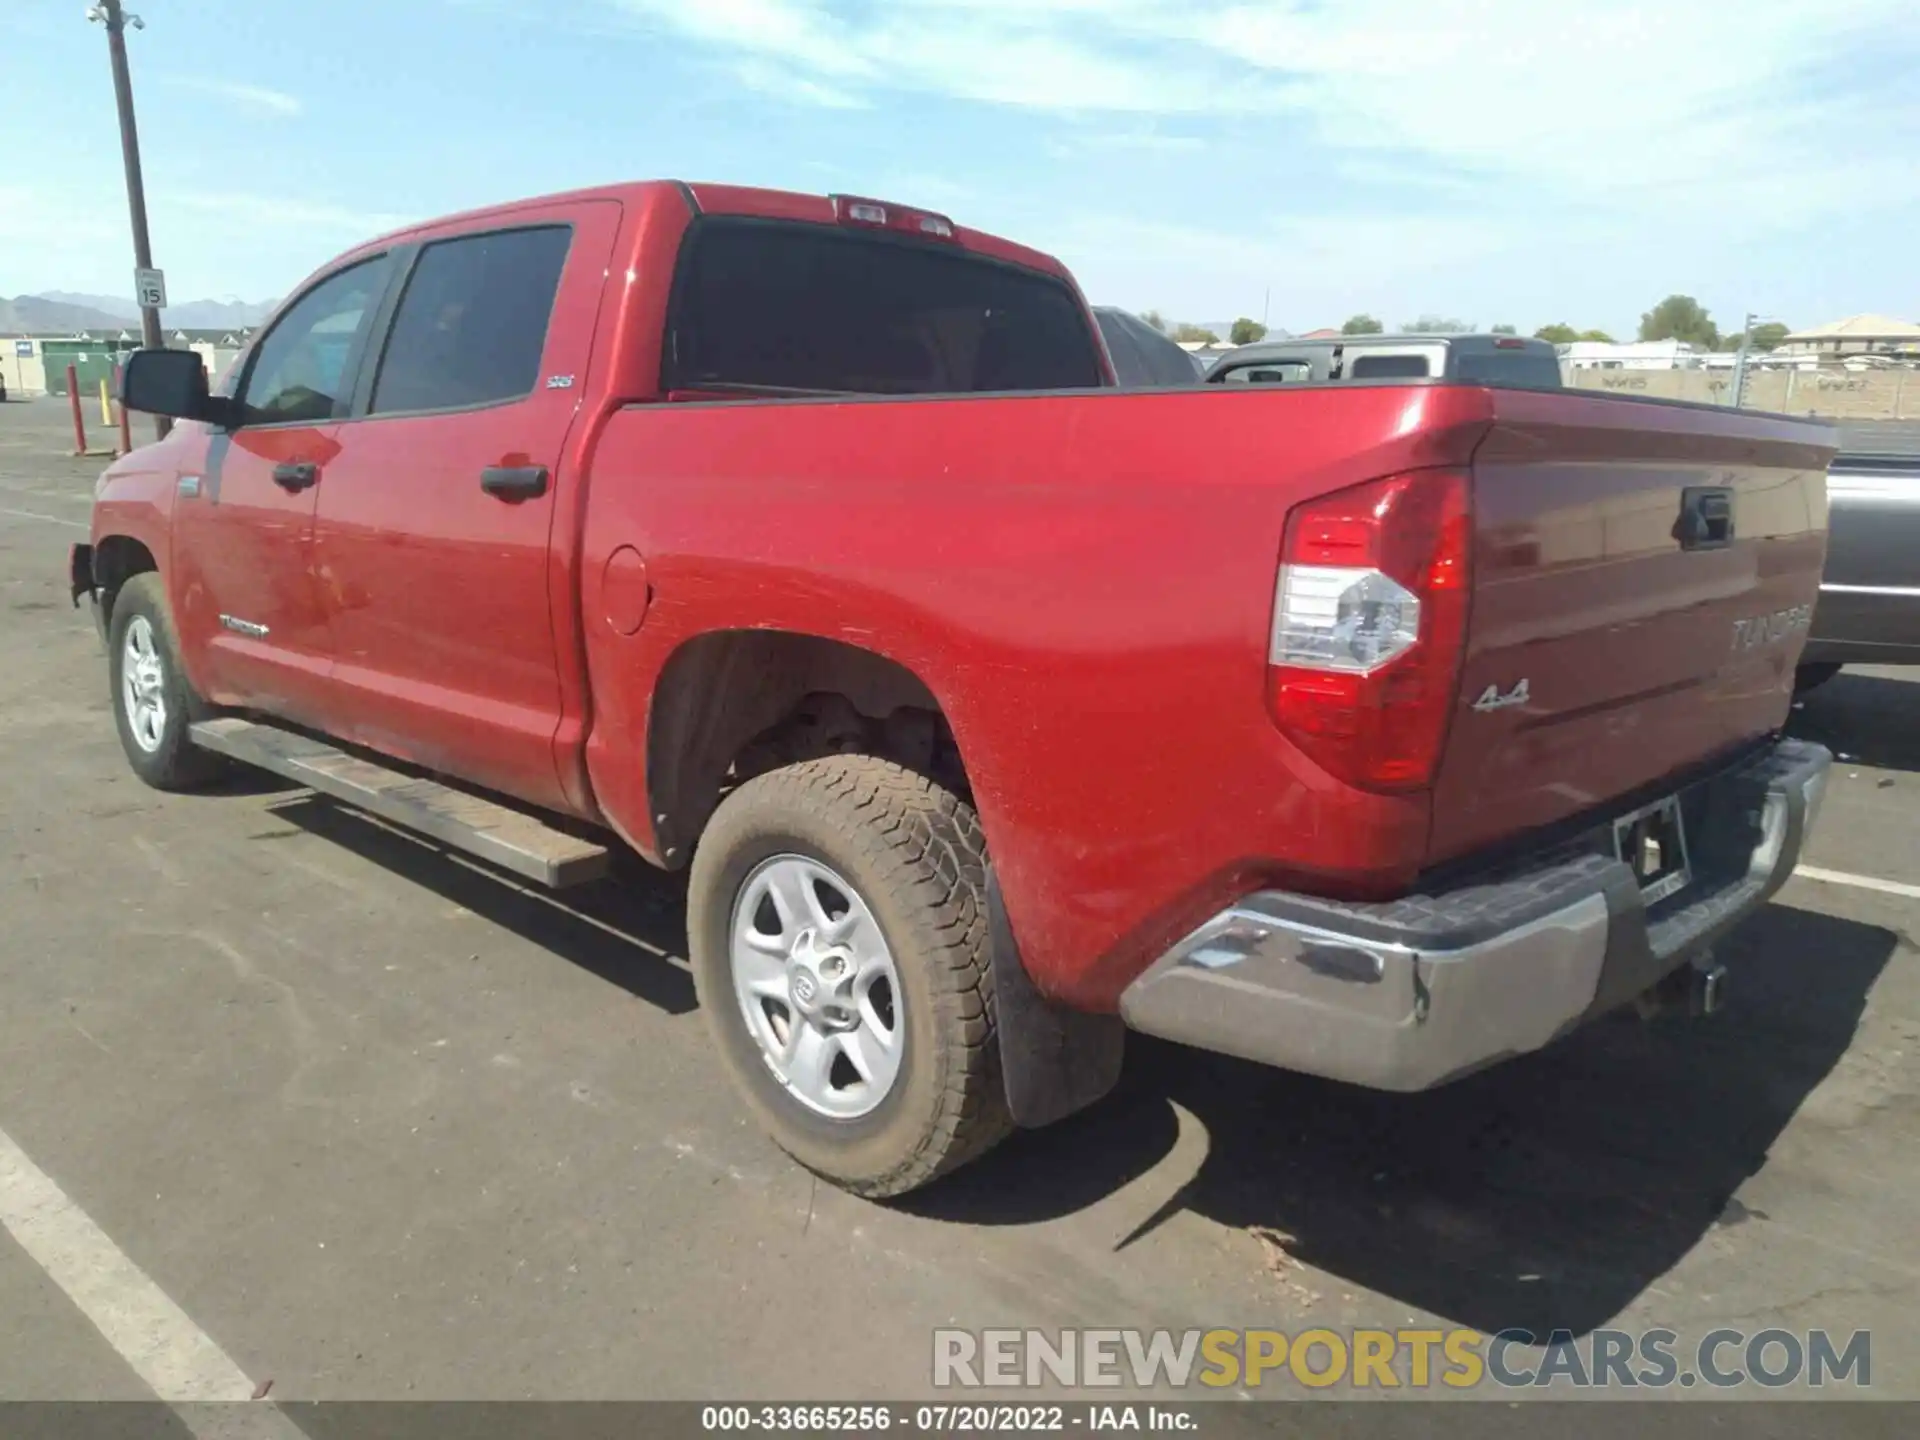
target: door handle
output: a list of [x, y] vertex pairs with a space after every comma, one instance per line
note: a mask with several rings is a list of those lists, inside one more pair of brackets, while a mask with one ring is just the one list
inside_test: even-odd
[[1733, 492], [1729, 487], [1686, 487], [1682, 493], [1680, 514], [1673, 533], [1683, 550], [1692, 550], [1723, 547], [1734, 539]]
[[319, 478], [318, 465], [308, 462], [278, 464], [273, 468], [272, 477], [275, 483], [288, 492], [297, 492], [313, 486]]
[[480, 479], [481, 489], [505, 501], [515, 502], [543, 495], [547, 490], [548, 472], [545, 466], [506, 467], [496, 466], [482, 469]]

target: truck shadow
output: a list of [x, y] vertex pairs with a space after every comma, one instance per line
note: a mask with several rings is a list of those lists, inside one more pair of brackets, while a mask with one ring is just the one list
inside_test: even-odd
[[685, 1014], [696, 1007], [693, 984], [685, 963], [685, 879], [630, 862], [645, 875], [629, 876], [619, 861], [610, 878], [557, 893], [524, 883], [304, 789], [268, 809], [277, 818], [342, 847], [592, 973], [669, 1014]]
[[[1868, 994], [1898, 940], [1885, 928], [1774, 903], [1719, 947], [1732, 979], [1726, 1011], [1703, 1022], [1604, 1020], [1551, 1048], [1423, 1095], [1380, 1094], [1133, 1036], [1119, 1090], [1092, 1110], [1047, 1130], [1018, 1134], [991, 1156], [897, 1205], [906, 1212], [953, 1223], [1024, 1226], [1080, 1212], [1161, 1163], [1175, 1146], [1183, 1110], [1205, 1131], [1206, 1156], [1191, 1179], [1115, 1247], [1137, 1244], [1180, 1209], [1275, 1239], [1306, 1265], [1484, 1333], [1511, 1326], [1582, 1333], [1610, 1322], [1716, 1228], [1767, 1221], [1734, 1198], [1802, 1104], [1848, 1051]], [[552, 896], [305, 791], [270, 805], [275, 817], [344, 847], [676, 1015], [696, 1004], [685, 962], [685, 881], [628, 861], [608, 880]]]
[[1052, 1130], [1019, 1135], [1000, 1152], [908, 1203], [917, 1214], [969, 1223], [1022, 1224], [1078, 1210], [1152, 1167], [1173, 1145], [1176, 1105], [1204, 1125], [1209, 1149], [1194, 1178], [1118, 1246], [1124, 1250], [1180, 1208], [1268, 1236], [1304, 1263], [1485, 1333], [1509, 1326], [1583, 1333], [1610, 1321], [1715, 1228], [1766, 1220], [1733, 1199], [1790, 1119], [1848, 1048], [1869, 990], [1897, 942], [1888, 930], [1775, 904], [1720, 947], [1733, 978], [1727, 1008], [1707, 1021], [1604, 1020], [1549, 1049], [1423, 1095], [1389, 1095], [1302, 1077], [1132, 1036], [1123, 1086], [1105, 1104]]
[[1920, 670], [1913, 670], [1911, 679], [1847, 670], [1805, 696], [1792, 713], [1787, 729], [1791, 735], [1823, 744], [1847, 761], [1872, 767], [1920, 772]]

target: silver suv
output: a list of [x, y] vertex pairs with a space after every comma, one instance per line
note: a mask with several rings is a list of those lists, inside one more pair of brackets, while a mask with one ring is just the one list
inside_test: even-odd
[[1357, 382], [1436, 378], [1514, 388], [1553, 389], [1563, 388], [1556, 347], [1542, 340], [1495, 334], [1417, 334], [1413, 335], [1359, 335], [1317, 340], [1303, 339], [1257, 342], [1237, 349], [1218, 359], [1206, 374], [1207, 383], [1242, 384]]

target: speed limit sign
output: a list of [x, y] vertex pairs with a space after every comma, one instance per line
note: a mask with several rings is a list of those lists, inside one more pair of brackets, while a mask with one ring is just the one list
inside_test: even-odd
[[164, 274], [159, 268], [137, 268], [134, 273], [137, 304], [143, 308], [164, 309], [167, 305]]

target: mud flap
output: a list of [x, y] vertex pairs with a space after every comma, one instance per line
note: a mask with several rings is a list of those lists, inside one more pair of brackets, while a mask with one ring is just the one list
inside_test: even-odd
[[1124, 1050], [1125, 1025], [1118, 1015], [1088, 1014], [1063, 1007], [1043, 996], [1034, 986], [1014, 939], [997, 880], [989, 863], [987, 880], [990, 935], [1000, 1053], [1010, 1115], [1021, 1128], [1044, 1127], [1090, 1106], [1108, 1094], [1119, 1081]]
[[93, 551], [91, 544], [75, 543], [70, 548], [69, 567], [70, 594], [74, 608], [78, 608], [82, 594], [93, 597], [96, 590], [92, 561]]

